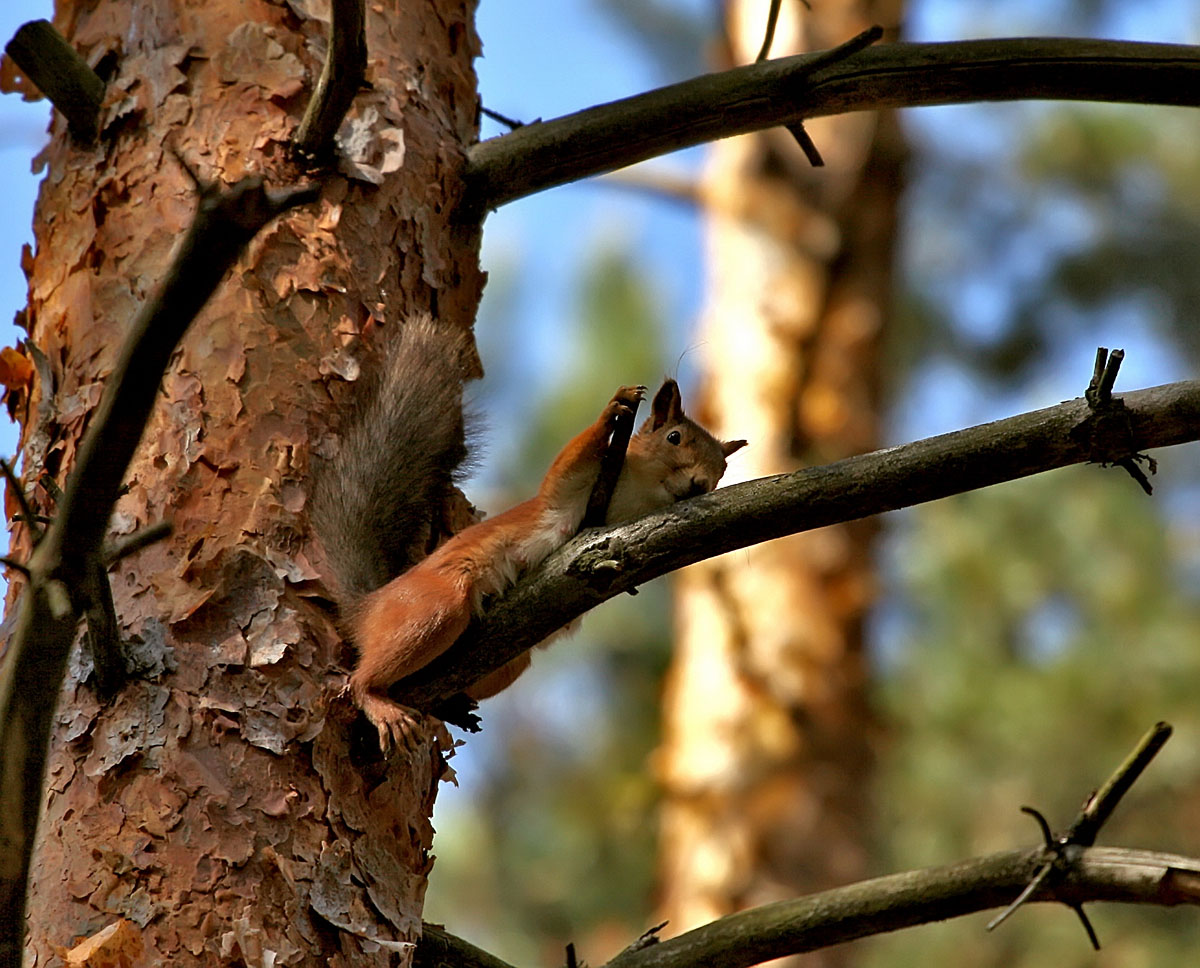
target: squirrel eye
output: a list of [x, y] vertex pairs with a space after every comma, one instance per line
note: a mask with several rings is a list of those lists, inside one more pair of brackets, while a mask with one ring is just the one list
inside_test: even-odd
[[681, 433], [677, 430], [672, 430], [667, 436], [667, 442], [673, 445], [678, 445], [681, 441]]

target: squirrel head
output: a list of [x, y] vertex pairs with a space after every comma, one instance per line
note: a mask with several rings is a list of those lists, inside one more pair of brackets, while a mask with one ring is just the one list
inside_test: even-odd
[[659, 465], [659, 478], [674, 501], [713, 491], [726, 470], [726, 458], [746, 444], [745, 440], [721, 441], [685, 414], [677, 381], [667, 377], [655, 395], [649, 416], [630, 445], [637, 458], [648, 459]]

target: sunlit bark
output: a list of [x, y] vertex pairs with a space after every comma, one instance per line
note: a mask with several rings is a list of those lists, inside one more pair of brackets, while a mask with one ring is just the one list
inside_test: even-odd
[[[668, 683], [661, 768], [665, 792], [661, 854], [662, 914], [677, 932], [739, 909], [856, 879], [866, 871], [863, 843], [875, 727], [866, 701], [862, 625], [873, 591], [870, 550], [874, 527], [860, 522], [781, 540], [688, 568], [677, 581], [677, 652]], [[806, 127], [827, 165], [811, 169], [793, 135], [782, 129], [716, 143], [710, 151], [701, 191], [707, 205], [708, 289], [698, 343], [705, 363], [700, 418], [723, 435], [749, 438], [750, 446], [732, 459], [728, 481], [777, 473], [867, 450], [879, 441], [878, 351], [888, 309], [894, 228], [904, 148], [893, 116], [860, 114], [809, 122]], [[797, 3], [784, 3], [773, 56], [829, 46], [876, 21], [890, 27], [898, 22], [899, 2], [827, 2], [809, 14]], [[725, 12], [730, 52], [735, 62], [752, 60], [762, 41], [767, 4], [733, 1]]]

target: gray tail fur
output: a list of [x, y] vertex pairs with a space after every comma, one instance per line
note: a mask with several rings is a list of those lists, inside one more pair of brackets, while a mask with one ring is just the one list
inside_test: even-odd
[[338, 454], [316, 474], [310, 516], [329, 561], [342, 614], [364, 596], [406, 570], [427, 554], [467, 453], [464, 437], [463, 390], [470, 336], [455, 327], [439, 325], [426, 314], [411, 317], [381, 337], [364, 362], [354, 402], [343, 423]]

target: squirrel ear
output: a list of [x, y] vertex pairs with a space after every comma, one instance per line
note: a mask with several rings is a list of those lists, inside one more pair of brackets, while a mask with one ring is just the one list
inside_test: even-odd
[[722, 453], [726, 458], [736, 451], [747, 445], [748, 441], [741, 439], [738, 440], [726, 441], [721, 442]]
[[652, 404], [651, 427], [654, 431], [669, 423], [679, 423], [684, 417], [681, 397], [677, 382], [673, 379], [667, 378], [656, 393]]

